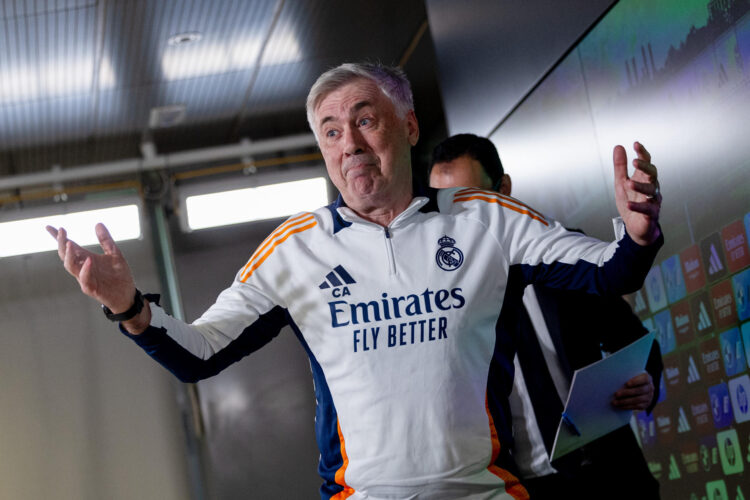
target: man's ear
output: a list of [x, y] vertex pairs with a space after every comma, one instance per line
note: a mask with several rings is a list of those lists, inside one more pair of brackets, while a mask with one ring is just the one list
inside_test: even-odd
[[407, 131], [409, 143], [414, 147], [417, 143], [419, 138], [419, 127], [417, 119], [414, 110], [409, 110], [406, 116]]
[[504, 174], [501, 180], [501, 183], [498, 191], [502, 194], [508, 196], [511, 194], [512, 187], [512, 183], [511, 178], [508, 174]]

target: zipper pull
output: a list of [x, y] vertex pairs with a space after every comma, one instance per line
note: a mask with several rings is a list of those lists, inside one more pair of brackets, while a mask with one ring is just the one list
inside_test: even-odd
[[387, 227], [384, 228], [386, 238], [390, 239], [391, 237], [391, 235]]

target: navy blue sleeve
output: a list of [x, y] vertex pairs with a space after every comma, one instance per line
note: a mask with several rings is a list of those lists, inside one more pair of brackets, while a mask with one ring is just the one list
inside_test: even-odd
[[582, 260], [572, 264], [557, 262], [533, 265], [523, 264], [519, 265], [525, 284], [539, 284], [552, 288], [576, 290], [603, 295], [620, 295], [633, 292], [641, 288], [658, 252], [664, 241], [662, 231], [656, 242], [646, 246], [637, 245], [626, 233], [618, 243], [618, 247], [613, 256], [600, 267], [596, 264]]
[[120, 326], [122, 333], [129, 337], [153, 358], [183, 382], [196, 382], [214, 375], [271, 341], [288, 322], [286, 310], [277, 306], [258, 318], [253, 324], [248, 326], [235, 340], [206, 360], [196, 356], [180, 345], [168, 335], [166, 329], [150, 326], [143, 332], [137, 335], [130, 334]]

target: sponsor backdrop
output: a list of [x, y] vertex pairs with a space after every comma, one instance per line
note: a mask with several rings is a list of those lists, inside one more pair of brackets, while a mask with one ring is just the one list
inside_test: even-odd
[[553, 70], [506, 121], [491, 136], [513, 181], [514, 194], [570, 226], [577, 226], [603, 239], [613, 238], [606, 213], [615, 216], [612, 184], [611, 149], [618, 142], [631, 151], [632, 140], [640, 140], [651, 152], [659, 169], [664, 202], [661, 222], [667, 240], [642, 289], [628, 298], [646, 328], [655, 332], [665, 360], [660, 401], [652, 415], [636, 414], [637, 433], [653, 474], [661, 481], [663, 498], [722, 500], [750, 499], [750, 202], [750, 0], [620, 0]]

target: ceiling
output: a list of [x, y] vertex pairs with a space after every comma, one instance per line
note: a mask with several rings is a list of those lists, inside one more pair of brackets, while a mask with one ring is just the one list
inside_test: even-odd
[[[344, 1], [340, 0], [0, 0], [0, 177], [7, 184], [0, 188], [0, 206], [24, 204], [24, 194], [45, 187], [32, 182], [17, 187], [7, 182], [54, 169], [76, 173], [95, 163], [103, 171], [112, 166], [112, 178], [136, 177], [134, 171], [115, 171], [118, 162], [237, 143], [245, 139], [257, 144], [272, 138], [309, 133], [304, 112], [306, 93], [318, 74], [345, 61], [371, 60], [403, 65], [412, 82], [426, 149], [431, 135], [440, 138], [444, 133], [441, 101], [435, 74], [434, 54], [423, 0]], [[259, 157], [271, 157], [317, 151], [313, 145], [297, 146], [294, 151], [264, 151]], [[230, 161], [201, 159], [180, 168], [185, 169]], [[65, 182], [65, 187], [93, 181], [74, 178]]]

